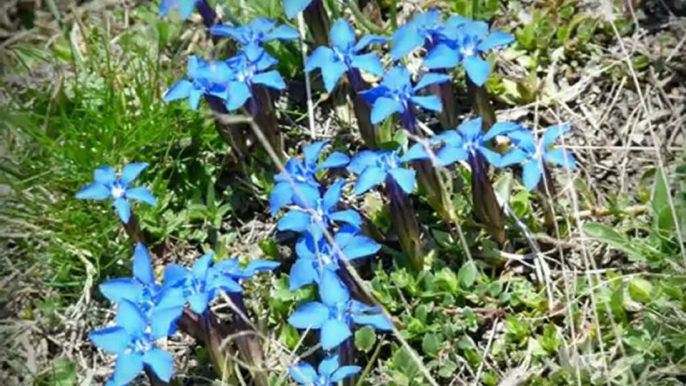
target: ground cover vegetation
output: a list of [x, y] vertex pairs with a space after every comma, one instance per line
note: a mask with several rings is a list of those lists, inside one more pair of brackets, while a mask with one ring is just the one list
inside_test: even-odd
[[686, 383], [686, 220], [686, 165], [683, 154], [686, 107], [686, 6], [681, 2], [488, 1], [304, 0], [113, 2], [12, 1], [1, 6], [6, 12], [0, 23], [2, 72], [0, 166], [3, 271], [0, 289], [2, 336], [0, 383], [10, 385], [335, 385], [678, 385]]

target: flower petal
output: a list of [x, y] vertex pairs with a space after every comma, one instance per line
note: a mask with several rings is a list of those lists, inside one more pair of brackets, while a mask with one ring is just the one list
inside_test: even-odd
[[330, 381], [336, 383], [340, 382], [344, 379], [354, 375], [361, 371], [361, 367], [357, 366], [342, 366], [331, 375]]
[[426, 37], [419, 33], [414, 25], [410, 24], [405, 24], [398, 29], [392, 36], [393, 45], [392, 45], [390, 53], [393, 60], [396, 61], [407, 55], [417, 48], [422, 46]]
[[183, 311], [183, 306], [176, 307], [158, 308], [153, 309], [150, 321], [152, 336], [154, 340], [157, 340], [172, 335], [176, 330], [176, 321], [180, 318]]
[[346, 154], [339, 152], [334, 152], [327, 157], [324, 161], [317, 166], [317, 170], [321, 170], [333, 168], [341, 168], [346, 166], [350, 162], [350, 158]]
[[548, 151], [544, 155], [545, 161], [555, 164], [561, 167], [572, 169], [576, 167], [576, 163], [575, 159], [568, 151], [564, 149], [559, 148]]
[[467, 74], [474, 84], [480, 87], [484, 85], [490, 74], [491, 66], [489, 62], [482, 59], [476, 56], [466, 56], [463, 60], [463, 65]]
[[165, 102], [169, 102], [181, 99], [189, 98], [190, 93], [193, 88], [193, 84], [189, 81], [185, 79], [182, 79], [177, 82], [168, 90], [164, 93], [163, 99]]
[[326, 213], [331, 212], [336, 206], [341, 199], [342, 189], [348, 181], [340, 179], [334, 182], [331, 186], [324, 194], [322, 201], [322, 210]]
[[349, 22], [345, 19], [337, 19], [333, 24], [330, 31], [330, 35], [332, 46], [333, 46], [344, 52], [346, 52], [354, 47], [355, 41], [355, 33]]
[[277, 229], [281, 231], [288, 230], [299, 232], [304, 232], [309, 230], [311, 226], [311, 217], [308, 213], [301, 211], [296, 210], [292, 210], [285, 214], [277, 223]]
[[360, 174], [369, 166], [377, 165], [376, 164], [379, 157], [377, 153], [373, 151], [368, 150], [361, 151], [353, 158], [348, 166], [349, 171], [355, 174]]
[[500, 162], [500, 167], [502, 168], [517, 164], [523, 163], [525, 161], [529, 158], [527, 153], [521, 149], [514, 148], [507, 152], [502, 155]]
[[289, 182], [280, 182], [275, 185], [270, 194], [269, 202], [270, 210], [272, 217], [276, 216], [280, 209], [286, 205], [292, 203], [293, 190]]
[[333, 61], [322, 71], [322, 75], [324, 82], [326, 90], [330, 93], [335, 87], [342, 76], [348, 70], [348, 66], [343, 62], [337, 61]]
[[152, 270], [152, 265], [150, 256], [146, 247], [142, 243], [137, 243], [134, 251], [133, 264], [133, 275], [136, 279], [142, 283], [149, 285], [155, 284], [155, 279], [154, 274]]
[[[343, 320], [329, 319], [323, 323], [320, 334], [320, 340], [323, 350], [330, 350], [338, 346], [347, 339], [352, 336], [352, 332], [346, 323]], [[328, 270], [324, 271], [328, 273]]]
[[392, 323], [389, 318], [382, 314], [378, 314], [372, 315], [365, 314], [359, 315], [360, 314], [352, 316], [354, 323], [361, 325], [370, 326], [377, 330], [384, 331], [392, 331], [394, 327]]
[[103, 200], [109, 197], [111, 193], [109, 189], [104, 185], [98, 182], [95, 182], [85, 187], [76, 193], [75, 197], [78, 199], [82, 199]]
[[283, 90], [286, 88], [286, 84], [278, 71], [274, 70], [259, 74], [258, 74], [253, 77], [252, 82], [256, 84], [261, 84], [270, 88], [277, 90]]
[[156, 206], [157, 202], [156, 198], [155, 198], [147, 188], [141, 187], [137, 187], [126, 190], [126, 197], [134, 200], [146, 203], [152, 206]]
[[328, 270], [323, 270], [319, 288], [319, 292], [320, 298], [324, 305], [331, 307], [334, 307], [346, 302], [350, 299], [350, 292], [335, 272]]
[[116, 181], [116, 173], [115, 169], [109, 166], [103, 166], [94, 170], [94, 181], [100, 183], [104, 185], [110, 185]]
[[289, 276], [289, 290], [293, 291], [303, 286], [315, 283], [319, 274], [314, 267], [313, 260], [303, 259], [301, 258], [296, 260], [291, 269]]
[[299, 39], [300, 35], [297, 30], [289, 26], [285, 25], [281, 25], [274, 29], [270, 32], [266, 34], [263, 41], [280, 40], [290, 40]]
[[229, 111], [233, 111], [243, 106], [248, 99], [252, 96], [251, 90], [246, 83], [234, 81], [228, 84], [228, 89], [229, 97], [226, 102], [226, 106]]
[[560, 125], [556, 125], [548, 127], [543, 135], [542, 140], [542, 145], [545, 149], [550, 146], [561, 136], [565, 134], [571, 130], [571, 126], [568, 124], [562, 124]]
[[299, 13], [305, 9], [313, 0], [283, 0], [286, 15], [290, 19], [294, 18]]
[[430, 157], [429, 153], [427, 152], [426, 145], [422, 143], [416, 143], [409, 148], [403, 155], [400, 159], [401, 162], [406, 162], [414, 160], [425, 159], [429, 159]]
[[128, 224], [131, 214], [131, 208], [129, 203], [125, 198], [121, 197], [113, 202], [113, 206], [118, 216], [124, 224]]
[[439, 97], [435, 95], [431, 95], [429, 96], [415, 96], [411, 98], [411, 102], [416, 105], [418, 105], [427, 110], [438, 112], [442, 112], [442, 105], [441, 101]]
[[309, 364], [303, 362], [289, 367], [288, 370], [289, 374], [296, 382], [300, 384], [309, 386], [317, 384], [318, 375], [313, 367]]
[[387, 173], [381, 168], [372, 166], [366, 168], [359, 176], [355, 184], [354, 189], [354, 193], [358, 195], [362, 194], [376, 186], [384, 183]]
[[153, 348], [146, 352], [143, 357], [143, 362], [150, 367], [150, 368], [157, 377], [164, 382], [169, 382], [173, 373], [173, 358], [171, 354], [158, 348]]
[[318, 371], [320, 376], [330, 377], [340, 366], [339, 357], [336, 353], [327, 357], [323, 359], [320, 363], [318, 367]]
[[93, 331], [88, 336], [91, 341], [99, 348], [113, 354], [119, 354], [125, 351], [131, 342], [131, 337], [122, 326], [115, 326]]
[[416, 174], [417, 173], [413, 170], [402, 168], [393, 168], [389, 172], [393, 179], [397, 182], [400, 187], [405, 193], [409, 194], [413, 191], [415, 184]]
[[437, 152], [436, 156], [439, 162], [437, 163], [441, 166], [447, 166], [451, 165], [456, 162], [466, 160], [468, 157], [468, 153], [464, 149], [457, 147], [449, 146], [445, 146]]
[[428, 69], [448, 69], [456, 67], [459, 63], [460, 59], [460, 55], [458, 51], [449, 47], [445, 44], [439, 44], [429, 51], [422, 63], [423, 66]]
[[503, 31], [494, 31], [484, 39], [477, 47], [478, 50], [484, 52], [491, 50], [495, 48], [504, 46], [510, 44], [515, 40], [513, 35]]
[[480, 147], [479, 150], [484, 157], [488, 162], [491, 165], [495, 167], [501, 167], [501, 163], [502, 157], [500, 154], [493, 151], [485, 147]]
[[542, 176], [542, 171], [541, 166], [539, 162], [535, 160], [531, 160], [523, 165], [523, 177], [522, 177], [525, 187], [530, 191], [536, 188], [540, 181]]
[[142, 285], [134, 279], [126, 278], [115, 278], [117, 279], [112, 279], [100, 284], [99, 288], [101, 293], [109, 300], [113, 303], [118, 303], [125, 299], [133, 302], [137, 302], [143, 291]]
[[129, 163], [123, 167], [121, 175], [121, 181], [124, 185], [128, 185], [136, 179], [139, 175], [148, 165], [147, 163]]
[[133, 381], [140, 373], [143, 369], [143, 356], [134, 352], [133, 354], [122, 354], [117, 357], [115, 364], [115, 368], [113, 376], [113, 380], [116, 385], [126, 385]]
[[319, 302], [311, 302], [303, 305], [294, 311], [288, 319], [289, 324], [296, 328], [303, 329], [319, 329], [329, 316], [329, 309], [323, 304]]
[[323, 148], [327, 145], [327, 141], [316, 141], [305, 146], [302, 151], [303, 155], [304, 161], [305, 166], [310, 169], [314, 169], [319, 158], [321, 152]]
[[364, 49], [368, 46], [374, 44], [385, 44], [388, 40], [388, 38], [381, 36], [375, 35], [366, 35], [359, 39], [356, 45], [354, 46], [353, 51], [356, 53]]
[[334, 52], [329, 47], [321, 46], [315, 49], [310, 55], [307, 59], [305, 65], [305, 71], [310, 72], [318, 68], [327, 68], [334, 60]]
[[363, 235], [357, 235], [344, 247], [342, 251], [345, 259], [350, 260], [356, 259], [362, 257], [373, 255], [377, 253], [381, 249], [381, 245], [377, 243], [373, 240]]
[[187, 297], [188, 304], [192, 311], [198, 314], [204, 313], [207, 308], [210, 301], [211, 301], [209, 292], [200, 292]]
[[505, 136], [512, 132], [519, 130], [525, 130], [520, 124], [513, 122], [498, 122], [493, 125], [483, 137], [483, 141], [488, 141], [498, 136]]
[[354, 56], [352, 61], [351, 66], [365, 71], [377, 76], [382, 76], [384, 72], [383, 64], [379, 58], [375, 53], [366, 53], [368, 54], [358, 55]]
[[383, 121], [388, 117], [394, 113], [399, 113], [405, 110], [405, 108], [402, 103], [394, 99], [383, 97], [379, 97], [373, 104], [371, 115], [371, 120], [373, 124], [377, 124]]
[[148, 321], [145, 315], [141, 311], [136, 304], [127, 300], [120, 301], [117, 306], [117, 311], [115, 319], [118, 325], [124, 328], [129, 335], [137, 337], [142, 335], [145, 330], [148, 326]]
[[431, 85], [443, 83], [451, 81], [451, 77], [445, 74], [431, 73], [426, 73], [421, 79], [414, 88], [415, 91], [417, 91], [427, 87]]
[[351, 209], [349, 210], [345, 210], [332, 213], [328, 216], [331, 221], [346, 223], [358, 227], [362, 226], [362, 218], [360, 214], [355, 210]]

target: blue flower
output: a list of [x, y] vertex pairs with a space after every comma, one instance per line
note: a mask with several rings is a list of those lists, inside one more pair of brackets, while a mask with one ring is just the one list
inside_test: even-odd
[[438, 112], [442, 110], [440, 98], [434, 95], [424, 96], [414, 95], [418, 91], [431, 85], [450, 81], [450, 77], [444, 74], [428, 73], [423, 76], [416, 86], [412, 86], [410, 73], [405, 67], [397, 66], [388, 71], [384, 76], [380, 85], [362, 93], [363, 97], [372, 105], [371, 120], [373, 124], [378, 124], [394, 113], [399, 113], [405, 127], [409, 129], [408, 125], [415, 126], [415, 122], [413, 107], [417, 105], [425, 109]]
[[510, 44], [515, 39], [511, 34], [501, 31], [495, 31], [489, 34], [487, 23], [467, 20], [451, 30], [441, 44], [432, 49], [425, 58], [423, 64], [428, 69], [440, 69], [451, 68], [461, 63], [472, 82], [478, 86], [482, 86], [489, 77], [491, 69], [490, 63], [480, 57], [480, 53], [485, 53], [493, 49]]
[[501, 155], [489, 149], [486, 143], [499, 135], [506, 135], [511, 132], [519, 130], [520, 126], [514, 123], [504, 122], [494, 124], [485, 135], [482, 131], [482, 117], [463, 122], [456, 130], [446, 131], [433, 137], [426, 143], [416, 143], [405, 153], [401, 160], [405, 162], [418, 159], [432, 159], [430, 151], [435, 153], [436, 163], [441, 166], [447, 166], [459, 161], [463, 161], [478, 155], [483, 156], [492, 166], [501, 167]]
[[156, 207], [156, 200], [147, 188], [139, 187], [130, 187], [130, 185], [147, 166], [147, 163], [129, 163], [123, 167], [120, 178], [117, 178], [116, 172], [111, 166], [104, 166], [97, 168], [94, 172], [94, 183], [87, 186], [76, 193], [76, 198], [83, 199], [104, 200], [110, 197], [113, 201], [113, 206], [122, 222], [126, 224], [129, 220], [131, 215], [131, 207], [128, 199], [143, 202]]
[[138, 243], [135, 248], [133, 262], [133, 278], [117, 278], [106, 281], [99, 286], [101, 293], [109, 300], [114, 303], [119, 303], [124, 300], [131, 302], [137, 305], [142, 311], [147, 312], [158, 304], [161, 287], [156, 283], [151, 264], [151, 260], [148, 252], [143, 244]]
[[516, 147], [503, 156], [502, 166], [508, 166], [514, 164], [522, 164], [523, 170], [523, 180], [525, 187], [529, 190], [533, 190], [539, 183], [542, 177], [544, 168], [544, 162], [571, 169], [576, 167], [576, 160], [567, 150], [559, 148], [550, 148], [556, 140], [572, 128], [567, 124], [548, 127], [542, 137], [537, 141], [530, 130], [519, 130], [509, 133], [508, 136]]
[[294, 18], [297, 14], [301, 12], [311, 4], [313, 0], [283, 0], [286, 16], [290, 19]]
[[350, 292], [333, 271], [327, 269], [323, 271], [319, 287], [319, 294], [321, 302], [310, 302], [298, 308], [288, 319], [290, 325], [300, 329], [320, 329], [320, 341], [323, 349], [331, 350], [353, 335], [350, 329], [352, 324], [367, 325], [382, 331], [391, 331], [393, 326], [390, 320], [376, 307], [371, 307], [350, 298]]
[[114, 386], [126, 385], [135, 379], [145, 366], [152, 370], [162, 381], [167, 382], [171, 379], [173, 371], [173, 359], [170, 354], [156, 347], [153, 342], [169, 335], [170, 325], [174, 323], [180, 314], [174, 314], [170, 317], [162, 312], [152, 316], [150, 320], [131, 302], [125, 300], [119, 303], [116, 318], [116, 326], [95, 331], [89, 334], [89, 339], [98, 347], [117, 356], [114, 373], [108, 384]]
[[208, 62], [196, 56], [191, 56], [188, 60], [187, 79], [183, 79], [174, 84], [165, 94], [163, 98], [165, 102], [169, 102], [181, 99], [189, 99], [190, 108], [194, 110], [198, 108], [202, 96], [207, 94], [214, 95], [224, 95], [226, 92], [226, 86], [233, 77], [232, 73], [228, 66], [225, 62], [218, 61]]
[[455, 15], [448, 18], [445, 23], [441, 22], [441, 15], [439, 11], [434, 8], [429, 11], [417, 14], [413, 19], [402, 26], [392, 36], [393, 45], [390, 53], [393, 60], [397, 60], [409, 54], [417, 48], [424, 47], [429, 50], [448, 39], [447, 33], [470, 19]]
[[319, 184], [316, 180], [315, 174], [319, 171], [334, 168], [338, 168], [346, 166], [350, 160], [348, 156], [339, 152], [334, 152], [321, 163], [317, 164], [322, 150], [327, 143], [326, 141], [320, 141], [309, 144], [303, 148], [303, 160], [293, 157], [287, 160], [284, 171], [275, 176], [276, 183], [270, 195], [270, 209], [272, 216], [276, 215], [283, 206], [296, 203], [295, 204], [302, 207], [306, 207], [308, 202], [314, 202], [319, 196]]
[[[224, 92], [214, 94], [225, 100], [227, 109], [231, 111], [235, 110], [241, 107], [252, 97], [254, 90], [254, 86], [260, 85], [280, 91], [286, 89], [286, 84], [278, 71], [274, 70], [266, 70], [276, 64], [277, 60], [271, 56], [263, 49], [254, 45], [250, 45], [241, 50], [232, 58], [225, 62], [227, 65], [232, 76], [226, 85]], [[254, 109], [258, 110], [258, 106]], [[255, 113], [259, 111], [251, 111]]]
[[198, 314], [204, 313], [210, 304], [216, 297], [220, 290], [233, 293], [240, 293], [243, 289], [230, 274], [223, 274], [221, 264], [218, 268], [212, 266], [214, 253], [210, 252], [197, 259], [191, 269], [175, 264], [168, 265], [165, 269], [161, 305], [168, 306], [176, 306], [188, 303], [192, 311]]
[[252, 45], [259, 46], [265, 43], [275, 40], [291, 40], [299, 38], [299, 33], [294, 29], [288, 26], [284, 25], [276, 27], [276, 21], [271, 19], [261, 18], [256, 18], [246, 25], [233, 26], [222, 24], [213, 26], [208, 29], [212, 35], [231, 37], [244, 47]]
[[349, 171], [358, 175], [353, 192], [358, 195], [364, 193], [370, 189], [385, 182], [390, 177], [406, 194], [410, 194], [415, 187], [416, 171], [402, 167], [402, 162], [398, 155], [399, 150], [393, 151], [372, 151], [367, 150], [359, 152], [353, 159], [348, 167]]
[[332, 355], [322, 360], [319, 365], [317, 371], [308, 363], [302, 362], [289, 367], [289, 373], [293, 379], [298, 383], [305, 386], [332, 386], [337, 384], [344, 379], [358, 373], [362, 369], [358, 366], [340, 366], [338, 355]]
[[168, 15], [171, 10], [176, 10], [182, 20], [187, 19], [194, 12], [196, 0], [162, 0], [159, 7], [159, 15], [163, 17]]
[[361, 51], [371, 44], [386, 43], [386, 38], [380, 36], [368, 35], [364, 37], [356, 44], [354, 30], [346, 19], [339, 19], [332, 26], [330, 32], [331, 48], [323, 46], [318, 47], [306, 61], [305, 70], [309, 72], [321, 68], [326, 91], [331, 92], [343, 74], [354, 69], [363, 70], [378, 76], [383, 76], [383, 64], [375, 53], [360, 54]]
[[320, 282], [320, 278], [324, 269], [336, 271], [340, 266], [340, 260], [350, 261], [377, 253], [381, 247], [378, 243], [363, 235], [358, 228], [351, 226], [344, 226], [335, 234], [333, 245], [325, 237], [316, 242], [311, 234], [306, 234], [296, 242], [296, 253], [298, 258], [292, 267], [290, 273], [290, 291], [295, 290], [305, 285]]
[[329, 229], [330, 222], [340, 222], [352, 225], [356, 227], [360, 227], [362, 223], [362, 219], [359, 213], [354, 210], [346, 210], [336, 211], [337, 204], [340, 200], [343, 186], [347, 183], [343, 180], [338, 180], [331, 185], [321, 198], [317, 195], [315, 200], [310, 199], [315, 197], [309, 197], [310, 201], [304, 203], [305, 205], [294, 209], [285, 214], [277, 223], [277, 229], [282, 231], [289, 230], [302, 233], [306, 232], [310, 233], [315, 240], [322, 239], [325, 229]]

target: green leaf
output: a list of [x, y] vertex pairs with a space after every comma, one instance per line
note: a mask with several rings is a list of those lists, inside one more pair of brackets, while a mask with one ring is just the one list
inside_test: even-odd
[[651, 294], [653, 287], [651, 283], [647, 280], [639, 277], [635, 277], [630, 280], [629, 287], [629, 294], [633, 300], [641, 302], [646, 303], [650, 302], [651, 298]]
[[454, 374], [457, 369], [457, 364], [451, 360], [447, 359], [445, 361], [441, 362], [439, 372], [438, 370], [438, 375], [443, 378], [453, 378]]
[[613, 248], [621, 251], [627, 254], [632, 260], [639, 261], [645, 261], [646, 259], [640, 248], [633, 244], [628, 238], [606, 225], [598, 223], [588, 223], [583, 226], [582, 230], [585, 235], [591, 238], [604, 243]]
[[51, 366], [49, 373], [49, 378], [45, 381], [51, 386], [71, 386], [76, 385], [76, 377], [77, 373], [75, 364], [66, 358], [58, 357], [53, 360]]
[[615, 317], [621, 321], [626, 321], [626, 316], [624, 304], [624, 289], [623, 285], [619, 285], [613, 292], [610, 299], [610, 307]]
[[457, 278], [459, 283], [462, 287], [466, 289], [471, 288], [475, 281], [478, 273], [478, 270], [476, 266], [473, 261], [469, 261], [462, 266], [459, 271]]
[[422, 349], [425, 354], [432, 357], [436, 357], [440, 350], [442, 345], [442, 337], [437, 334], [430, 333], [425, 335], [422, 341]]
[[357, 349], [367, 353], [373, 348], [376, 341], [376, 335], [374, 329], [368, 326], [365, 326], [355, 332], [354, 344]]
[[456, 292], [458, 288], [458, 279], [453, 271], [448, 268], [444, 268], [436, 274], [434, 284], [440, 288], [448, 291], [452, 293]]

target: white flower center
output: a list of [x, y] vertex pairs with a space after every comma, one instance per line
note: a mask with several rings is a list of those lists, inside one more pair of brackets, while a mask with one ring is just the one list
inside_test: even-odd
[[111, 189], [111, 194], [113, 198], [115, 200], [120, 198], [124, 196], [126, 191], [123, 187], [117, 184], [118, 185], [114, 185]]

